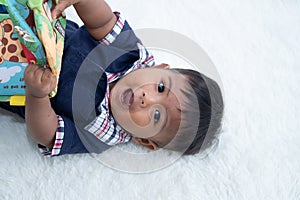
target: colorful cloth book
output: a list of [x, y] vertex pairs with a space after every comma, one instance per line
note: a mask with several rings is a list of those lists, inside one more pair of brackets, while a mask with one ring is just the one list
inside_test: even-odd
[[[66, 19], [64, 15], [56, 19], [52, 19], [51, 14], [51, 9], [53, 9], [58, 2], [58, 0], [0, 0], [0, 84], [0, 101], [9, 101], [13, 104], [18, 105], [25, 105], [25, 93], [26, 89], [24, 81], [24, 72], [29, 62], [41, 65], [41, 67], [49, 67], [54, 75], [59, 76], [62, 60], [66, 23]], [[50, 95], [52, 98], [56, 93], [56, 89]]]

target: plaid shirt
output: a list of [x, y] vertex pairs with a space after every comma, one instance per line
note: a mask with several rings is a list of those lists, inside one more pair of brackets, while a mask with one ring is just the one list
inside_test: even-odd
[[[89, 132], [97, 138], [103, 142], [109, 145], [114, 145], [127, 142], [131, 139], [131, 136], [121, 129], [122, 128], [118, 125], [110, 114], [108, 103], [109, 101], [109, 83], [119, 79], [131, 72], [137, 69], [143, 68], [154, 65], [154, 58], [146, 49], [142, 44], [138, 43], [137, 44], [139, 51], [139, 60], [135, 61], [135, 62], [129, 70], [123, 72], [115, 73], [110, 73], [106, 72], [107, 78], [107, 84], [106, 93], [104, 98], [98, 108], [100, 114], [89, 124], [84, 128]], [[55, 156], [59, 155], [61, 147], [62, 147], [64, 138], [64, 122], [61, 116], [58, 115], [58, 127], [56, 132], [54, 145], [52, 149], [49, 149], [40, 145], [39, 146], [41, 153], [45, 156]], [[115, 25], [110, 33], [104, 38], [100, 42], [101, 44], [109, 46], [116, 38], [121, 32], [123, 28], [125, 20], [119, 13], [114, 13], [117, 15], [118, 19]]]

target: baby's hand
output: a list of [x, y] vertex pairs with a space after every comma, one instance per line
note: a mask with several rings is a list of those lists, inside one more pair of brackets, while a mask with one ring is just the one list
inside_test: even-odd
[[54, 76], [49, 68], [44, 68], [38, 65], [30, 64], [29, 64], [26, 69], [24, 73], [24, 78], [26, 86], [26, 93], [34, 97], [39, 98], [43, 98], [47, 96], [55, 89], [56, 85], [56, 77]]
[[55, 19], [60, 16], [61, 16], [62, 12], [68, 7], [75, 4], [80, 2], [82, 0], [60, 0], [57, 5], [56, 5], [52, 11], [52, 18]]

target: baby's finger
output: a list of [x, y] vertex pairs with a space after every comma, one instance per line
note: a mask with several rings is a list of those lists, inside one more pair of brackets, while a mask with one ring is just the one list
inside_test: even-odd
[[24, 72], [24, 77], [25, 81], [34, 80], [35, 78], [35, 73], [37, 69], [42, 68], [38, 65], [33, 64], [29, 64], [26, 68]]
[[51, 79], [50, 87], [50, 91], [53, 91], [56, 87], [57, 83], [57, 79], [56, 76], [53, 75]]
[[61, 16], [62, 12], [73, 3], [69, 0], [60, 0], [58, 4], [56, 5], [52, 11], [52, 18], [55, 19], [60, 16]]
[[41, 81], [42, 81], [42, 77], [45, 70], [43, 67], [38, 67], [34, 70], [33, 74], [36, 80]]
[[29, 64], [26, 68], [24, 73], [29, 73], [33, 72], [39, 67], [41, 67], [39, 65], [31, 64]]
[[49, 68], [45, 68], [47, 69], [44, 69], [41, 79], [43, 81], [51, 79], [53, 75], [50, 69]]
[[56, 76], [55, 76], [51, 74], [47, 74], [45, 80], [44, 79], [43, 84], [45, 88], [46, 89], [48, 94], [52, 92], [56, 87], [56, 85], [57, 81]]

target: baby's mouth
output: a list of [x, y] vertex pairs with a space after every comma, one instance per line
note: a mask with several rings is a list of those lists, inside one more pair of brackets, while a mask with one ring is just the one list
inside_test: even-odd
[[134, 98], [134, 94], [132, 90], [133, 89], [128, 89], [124, 91], [121, 96], [121, 103], [125, 108], [130, 109], [128, 108], [132, 105]]

